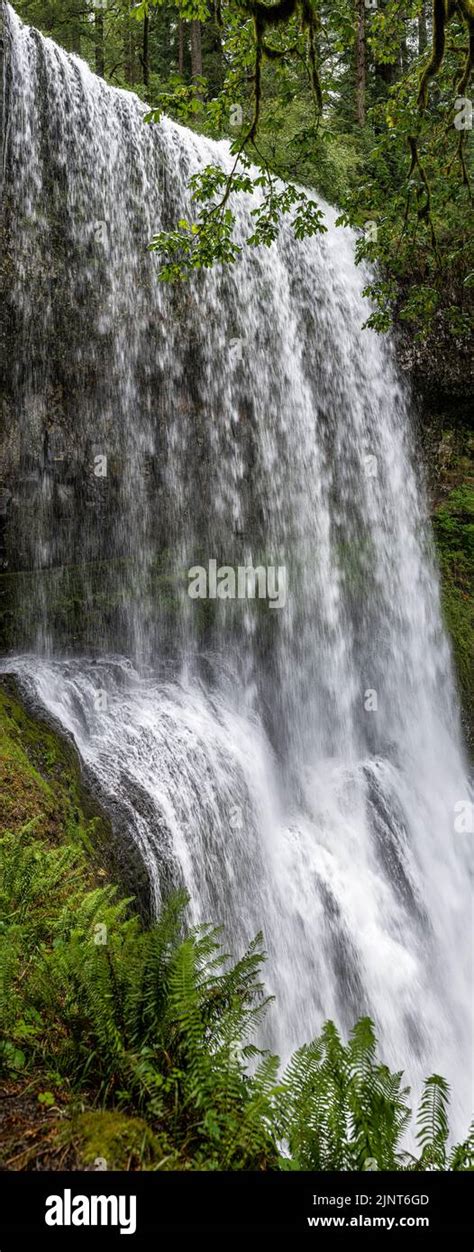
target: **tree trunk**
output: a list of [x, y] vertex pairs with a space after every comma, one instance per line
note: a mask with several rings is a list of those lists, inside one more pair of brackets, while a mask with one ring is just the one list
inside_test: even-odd
[[127, 83], [132, 84], [136, 82], [135, 67], [135, 48], [134, 44], [135, 22], [133, 28], [130, 19], [125, 29], [124, 38], [124, 48], [125, 78]]
[[201, 24], [199, 20], [193, 19], [191, 22], [191, 75], [192, 79], [202, 76], [202, 57], [201, 34]]
[[104, 78], [105, 68], [104, 35], [104, 13], [99, 9], [96, 8], [94, 22], [95, 67], [95, 72]]
[[143, 52], [142, 56], [143, 66], [143, 82], [146, 87], [149, 83], [149, 16], [147, 13], [144, 18], [143, 33]]
[[184, 72], [184, 43], [185, 25], [184, 21], [180, 17], [178, 24], [178, 71], [181, 76]]
[[366, 69], [365, 17], [365, 5], [364, 0], [356, 0], [356, 13], [357, 19], [356, 42], [356, 118], [359, 125], [363, 127], [365, 120]]
[[423, 0], [421, 10], [418, 19], [418, 49], [419, 55], [422, 55], [426, 48], [427, 44], [427, 17], [425, 0]]

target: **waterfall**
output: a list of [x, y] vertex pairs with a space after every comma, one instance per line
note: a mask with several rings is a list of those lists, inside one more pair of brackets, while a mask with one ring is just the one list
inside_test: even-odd
[[[468, 837], [456, 828], [468, 794], [448, 645], [441, 625], [437, 577], [410, 432], [409, 400], [389, 340], [361, 327], [369, 314], [362, 293], [368, 274], [354, 264], [354, 235], [335, 226], [336, 212], [324, 204], [326, 234], [298, 242], [283, 222], [277, 242], [173, 287], [158, 282], [158, 258], [146, 248], [154, 233], [191, 214], [188, 177], [210, 162], [230, 168], [229, 148], [166, 120], [145, 124], [146, 107], [135, 95], [105, 85], [84, 63], [22, 24], [6, 7], [4, 195], [9, 284], [6, 302], [15, 341], [7, 371], [8, 428], [3, 439], [2, 472], [11, 490], [21, 628], [2, 668], [16, 672], [26, 692], [70, 733], [105, 805], [134, 838], [147, 865], [155, 909], [172, 884], [187, 885], [191, 918], [220, 921], [235, 952], [262, 929], [268, 954], [267, 981], [275, 997], [264, 1040], [285, 1055], [332, 1016], [345, 1031], [365, 1012], [374, 1017], [386, 1063], [405, 1067], [414, 1084], [434, 1068], [450, 1079], [464, 1128], [469, 1101], [472, 993]], [[188, 571], [211, 562], [236, 570], [252, 566], [286, 573], [281, 605], [267, 597], [192, 599]], [[248, 235], [256, 194], [234, 200], [237, 237]]]

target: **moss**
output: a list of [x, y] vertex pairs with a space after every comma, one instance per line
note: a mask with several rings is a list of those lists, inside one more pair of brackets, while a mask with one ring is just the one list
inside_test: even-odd
[[460, 691], [468, 747], [474, 748], [474, 723], [473, 719], [474, 695], [474, 603], [473, 599], [474, 575], [474, 487], [469, 480], [455, 487], [436, 511], [433, 519], [435, 539], [441, 574], [441, 595], [444, 620], [452, 641], [454, 659]]
[[66, 840], [85, 849], [95, 873], [100, 879], [106, 871], [113, 880], [120, 882], [126, 895], [135, 897], [137, 906], [144, 918], [149, 918], [151, 911], [150, 885], [147, 872], [139, 850], [124, 827], [116, 826], [114, 837], [110, 818], [83, 775], [80, 760], [73, 743], [56, 731], [45, 719], [32, 714], [23, 704], [13, 675], [0, 675], [0, 792], [2, 799], [0, 814], [0, 834], [9, 831], [16, 833], [33, 821], [35, 834], [55, 845]]
[[19, 831], [24, 825], [34, 819], [37, 834], [55, 842], [72, 834], [89, 848], [92, 829], [101, 825], [100, 817], [91, 821], [91, 815], [84, 811], [87, 807], [81, 781], [79, 764], [73, 747], [63, 740], [44, 722], [29, 715], [18, 699], [14, 680], [6, 675], [0, 681], [0, 783], [2, 795], [2, 818], [0, 830]]
[[93, 1164], [98, 1160], [106, 1161], [107, 1169], [122, 1170], [139, 1167], [143, 1169], [160, 1163], [168, 1153], [168, 1145], [157, 1137], [144, 1120], [138, 1117], [129, 1116], [117, 1111], [94, 1110], [85, 1112], [73, 1119], [64, 1136], [65, 1142], [73, 1142], [79, 1160], [85, 1166]]
[[38, 833], [49, 838], [62, 835], [73, 817], [79, 818], [78, 806], [75, 800], [71, 779], [52, 733], [30, 719], [15, 698], [4, 688], [0, 692], [0, 779], [3, 801], [2, 824], [4, 830], [18, 831], [28, 822], [35, 819]]

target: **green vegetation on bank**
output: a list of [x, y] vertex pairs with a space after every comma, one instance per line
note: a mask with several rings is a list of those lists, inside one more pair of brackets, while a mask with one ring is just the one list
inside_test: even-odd
[[[298, 1051], [282, 1074], [277, 1058], [256, 1048], [255, 1035], [269, 1004], [262, 981], [263, 953], [259, 936], [239, 961], [225, 956], [220, 931], [210, 925], [190, 930], [183, 896], [169, 899], [155, 925], [145, 925], [132, 902], [107, 883], [89, 827], [90, 847], [83, 848], [87, 822], [77, 805], [74, 775], [53, 732], [39, 727], [39, 748], [35, 723], [8, 694], [0, 703], [0, 724], [8, 768], [4, 780], [8, 816], [0, 840], [0, 1058], [3, 1088], [3, 1165], [16, 1168], [88, 1165], [101, 1157], [109, 1167], [153, 1169], [466, 1169], [474, 1167], [474, 1137], [453, 1149], [448, 1148], [448, 1088], [439, 1075], [428, 1078], [417, 1115], [417, 1158], [404, 1149], [404, 1135], [411, 1113], [402, 1073], [392, 1074], [379, 1060], [372, 1022], [362, 1019], [345, 1045], [332, 1022], [326, 1022], [319, 1038]], [[56, 810], [52, 805], [50, 771], [55, 769]]]
[[[474, 584], [474, 487], [471, 479], [454, 488], [433, 514], [434, 535], [441, 574], [441, 597], [444, 620], [452, 641], [454, 658], [463, 708], [468, 716], [474, 707], [474, 606], [472, 596]], [[472, 728], [468, 726], [468, 738], [471, 738]]]
[[82, 787], [78, 762], [72, 745], [60, 739], [45, 722], [35, 720], [27, 714], [18, 698], [13, 680], [4, 675], [0, 688], [0, 792], [2, 800], [1, 828], [17, 835], [28, 821], [33, 824], [36, 836], [49, 840], [72, 841], [90, 850], [93, 830], [98, 834], [101, 826], [99, 819], [88, 820], [85, 814], [87, 800]]

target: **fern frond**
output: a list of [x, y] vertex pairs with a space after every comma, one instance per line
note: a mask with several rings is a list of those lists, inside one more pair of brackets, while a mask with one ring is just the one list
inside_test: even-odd
[[417, 1117], [417, 1139], [422, 1150], [421, 1163], [423, 1169], [430, 1165], [443, 1170], [446, 1165], [446, 1149], [449, 1131], [447, 1110], [449, 1105], [449, 1086], [445, 1079], [439, 1075], [433, 1073], [425, 1082]]

